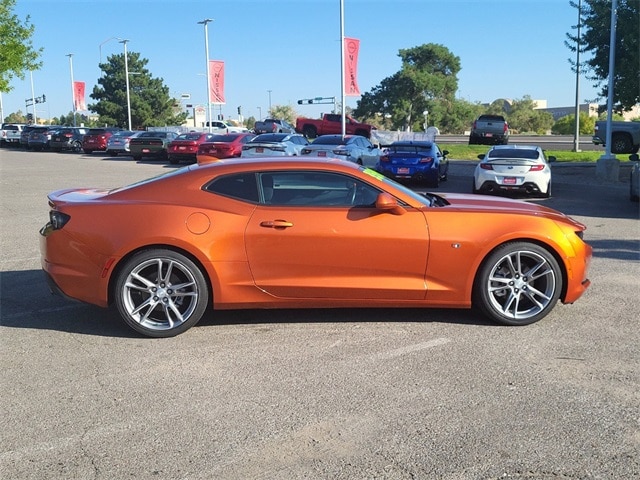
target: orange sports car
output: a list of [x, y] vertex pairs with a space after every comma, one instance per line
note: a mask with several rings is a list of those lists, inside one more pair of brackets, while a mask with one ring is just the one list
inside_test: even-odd
[[212, 304], [213, 309], [355, 307], [477, 307], [492, 320], [509, 325], [526, 325], [544, 318], [559, 300], [570, 304], [581, 296], [590, 283], [586, 276], [593, 249], [582, 240], [585, 226], [559, 212], [542, 206], [510, 199], [458, 194], [419, 194], [370, 169], [340, 160], [298, 159], [292, 157], [223, 160], [205, 165], [193, 165], [116, 190], [66, 189], [49, 194], [49, 221], [40, 231], [42, 266], [54, 291], [104, 308], [114, 304], [126, 323], [140, 333], [154, 337], [173, 337], [196, 324]]

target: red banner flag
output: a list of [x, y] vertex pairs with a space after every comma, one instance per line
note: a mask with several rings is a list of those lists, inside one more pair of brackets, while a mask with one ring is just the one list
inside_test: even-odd
[[73, 81], [73, 103], [75, 111], [83, 111], [87, 110], [85, 100], [85, 82], [77, 81]]
[[209, 60], [210, 72], [210, 103], [225, 104], [224, 91], [224, 61], [219, 61]]
[[348, 38], [345, 37], [344, 42], [345, 72], [344, 84], [345, 86], [345, 94], [348, 96], [357, 96], [361, 94], [357, 83], [357, 67], [360, 41], [358, 39]]

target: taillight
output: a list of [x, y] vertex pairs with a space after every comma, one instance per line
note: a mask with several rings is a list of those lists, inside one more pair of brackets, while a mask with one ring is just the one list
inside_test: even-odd
[[490, 164], [484, 163], [480, 163], [480, 168], [486, 170], [493, 170], [493, 166]]
[[473, 127], [471, 128], [476, 129], [476, 125], [477, 123], [475, 120], [473, 123]]
[[421, 163], [430, 163], [434, 161], [433, 157], [424, 157], [418, 162]]
[[382, 156], [381, 156], [379, 160], [380, 160], [381, 163], [384, 163], [389, 162], [389, 156], [385, 155], [384, 155]]
[[545, 167], [545, 165], [541, 165], [541, 164], [539, 165], [534, 165], [530, 167], [530, 171], [540, 171], [544, 169]]
[[505, 134], [508, 130], [508, 125], [506, 121], [505, 120], [503, 127], [503, 131]]
[[301, 154], [310, 154], [312, 150], [305, 148], [301, 150]]
[[332, 151], [334, 154], [339, 155], [348, 156], [349, 154], [349, 152], [343, 149], [336, 149]]
[[70, 220], [70, 216], [61, 212], [57, 211], [50, 211], [49, 214], [50, 219], [50, 223], [54, 230], [58, 230], [63, 228], [66, 223]]
[[71, 133], [67, 133], [63, 135], [67, 138], [71, 138], [73, 135]]

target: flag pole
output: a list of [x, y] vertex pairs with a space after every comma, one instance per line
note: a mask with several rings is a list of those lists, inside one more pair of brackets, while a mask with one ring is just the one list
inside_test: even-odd
[[341, 62], [341, 115], [342, 137], [344, 139], [346, 132], [346, 110], [345, 71], [345, 57], [344, 50], [345, 52], [344, 43], [345, 39], [344, 34], [344, 0], [340, 0], [340, 40]]

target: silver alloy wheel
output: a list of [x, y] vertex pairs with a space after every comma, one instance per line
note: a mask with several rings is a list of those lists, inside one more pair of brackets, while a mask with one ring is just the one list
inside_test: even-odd
[[177, 329], [191, 318], [198, 306], [200, 296], [203, 295], [201, 283], [195, 278], [191, 268], [171, 255], [166, 255], [148, 259], [139, 263], [129, 271], [119, 291], [122, 308], [130, 324], [134, 322], [146, 331], [169, 331]]
[[492, 308], [506, 318], [518, 324], [524, 323], [540, 314], [557, 300], [558, 288], [558, 281], [556, 270], [550, 263], [549, 259], [537, 252], [528, 250], [515, 250], [507, 253], [496, 261], [490, 271], [485, 286], [485, 292]]

